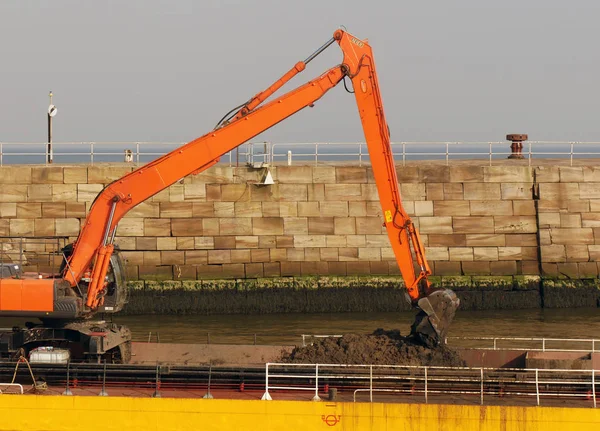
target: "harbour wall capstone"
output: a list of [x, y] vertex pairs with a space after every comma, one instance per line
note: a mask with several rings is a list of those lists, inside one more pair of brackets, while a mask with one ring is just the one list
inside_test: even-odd
[[[317, 280], [346, 279], [345, 285], [354, 287], [353, 280], [368, 276], [395, 278], [397, 291], [399, 271], [385, 230], [371, 167], [340, 164], [336, 165], [271, 167], [274, 185], [260, 185], [264, 169], [217, 165], [199, 174], [185, 178], [131, 210], [119, 224], [116, 240], [127, 262], [128, 278], [135, 281], [131, 302], [144, 301], [149, 292], [166, 291], [164, 281], [172, 281], [184, 291], [184, 283], [195, 282], [195, 286], [231, 285], [248, 290], [246, 284], [260, 285], [260, 280], [285, 280], [278, 285], [297, 286], [313, 279], [312, 289], [323, 287]], [[488, 167], [484, 162], [472, 161], [443, 164], [416, 162], [396, 167], [404, 206], [419, 229], [434, 276], [444, 279], [463, 278], [457, 289], [472, 295], [465, 303], [477, 304], [476, 294], [494, 289], [475, 288], [473, 279], [510, 277], [512, 282], [503, 284], [502, 292], [537, 292], [527, 299], [531, 306], [597, 305], [600, 246], [600, 168], [593, 164], [578, 166], [527, 166], [516, 161]], [[96, 195], [108, 184], [135, 168], [129, 164], [56, 166], [5, 166], [0, 168], [0, 236], [65, 236], [74, 241]], [[516, 277], [537, 277], [537, 287], [522, 289]], [[45, 271], [46, 265], [32, 260], [24, 269]], [[502, 304], [502, 297], [482, 302]], [[359, 303], [369, 296], [366, 292], [354, 300]]]

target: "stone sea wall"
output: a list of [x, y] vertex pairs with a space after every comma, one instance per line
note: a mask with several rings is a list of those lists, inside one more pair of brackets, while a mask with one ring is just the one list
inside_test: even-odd
[[[195, 176], [189, 176], [136, 207], [119, 224], [116, 240], [126, 258], [129, 280], [135, 280], [133, 297], [142, 302], [153, 292], [174, 291], [157, 282], [173, 281], [176, 291], [185, 291], [183, 282], [197, 286], [234, 286], [246, 292], [269, 289], [260, 279], [283, 280], [273, 292], [285, 286], [301, 291], [293, 280], [314, 280], [311, 289], [326, 289], [314, 279], [347, 278], [349, 286], [362, 277], [398, 275], [398, 269], [385, 230], [371, 167], [343, 165], [329, 166], [281, 166], [270, 169], [276, 184], [259, 185], [263, 170], [218, 165]], [[537, 291], [536, 303], [549, 307], [573, 289], [565, 285], [585, 284], [591, 293], [571, 305], [593, 305], [594, 289], [588, 286], [598, 278], [600, 247], [600, 168], [591, 163], [587, 166], [529, 166], [512, 162], [493, 167], [475, 161], [444, 164], [422, 162], [396, 167], [404, 206], [420, 231], [434, 277], [463, 277], [464, 292], [489, 291], [472, 282], [479, 277], [541, 277], [538, 286], [521, 289], [518, 282], [503, 283], [503, 292]], [[65, 236], [74, 241], [94, 199], [103, 187], [134, 168], [124, 165], [10, 166], [0, 167], [0, 236]], [[48, 270], [48, 263], [29, 258], [26, 270]], [[354, 299], [359, 304], [369, 294], [363, 293]], [[569, 281], [558, 286], [551, 285], [560, 278]], [[307, 292], [297, 297], [310, 304]], [[501, 304], [502, 299], [480, 301]], [[476, 305], [477, 297], [466, 301]], [[10, 257], [3, 246], [5, 260]]]

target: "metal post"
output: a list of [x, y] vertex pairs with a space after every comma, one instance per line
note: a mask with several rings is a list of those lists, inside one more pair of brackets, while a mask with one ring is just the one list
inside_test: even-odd
[[496, 350], [497, 350], [497, 340], [495, 337], [493, 340], [493, 349]]
[[52, 97], [53, 95], [51, 90], [49, 93], [49, 98], [50, 102], [47, 114], [48, 138], [47, 143], [47, 163], [49, 164], [53, 163], [52, 140], [52, 119], [56, 112], [56, 108], [52, 104]]
[[359, 166], [362, 166], [362, 143], [359, 143]]
[[595, 380], [595, 369], [592, 369], [592, 386], [593, 404], [593, 405], [595, 409], [597, 405], [596, 400]]
[[449, 161], [449, 143], [446, 142], [446, 165], [448, 165]]
[[292, 151], [290, 150], [288, 150], [287, 155], [287, 165], [290, 166], [292, 165]]
[[103, 375], [102, 389], [98, 395], [101, 396], [108, 396], [108, 393], [107, 393], [105, 384], [106, 380], [106, 360], [104, 360]]
[[311, 399], [314, 401], [321, 401], [321, 399], [318, 394], [318, 380], [319, 382], [318, 374], [318, 370], [319, 364], [315, 364], [315, 396]]
[[157, 362], [156, 369], [155, 386], [155, 390], [153, 394], [152, 395], [153, 398], [161, 398], [161, 395], [159, 391], [160, 384], [159, 380], [159, 376], [160, 370], [159, 365]]
[[94, 143], [92, 142], [90, 142], [90, 156], [91, 160], [90, 161], [93, 166], [94, 160]]
[[139, 164], [140, 162], [140, 143], [138, 142], [136, 142], [136, 163]]
[[492, 144], [491, 142], [487, 143], [489, 144], [489, 164], [491, 167], [492, 163]]
[[572, 141], [570, 144], [570, 166], [573, 166], [573, 156], [574, 144]]
[[545, 338], [542, 338], [542, 351], [545, 352], [545, 340], [546, 342]]
[[70, 378], [70, 359], [67, 363], [67, 373], [66, 384], [66, 388], [62, 395], [71, 396], [73, 395], [72, 391], [71, 391], [69, 386]]
[[480, 404], [483, 405], [484, 391], [484, 377], [483, 368], [480, 368], [480, 372], [481, 388], [481, 393]]
[[403, 141], [402, 146], [402, 156], [403, 166], [405, 166], [406, 160], [406, 145]]
[[318, 165], [318, 143], [315, 143], [315, 165]]
[[265, 366], [265, 392], [262, 397], [261, 400], [272, 400], [272, 398], [269, 393], [269, 363], [266, 363]]
[[538, 370], [536, 367], [535, 372], [535, 378], [536, 392], [537, 404], [539, 407], [540, 403], [539, 387], [538, 376]]
[[425, 396], [425, 402], [427, 405], [428, 401], [428, 374], [427, 367], [424, 367], [424, 371], [425, 383], [424, 382], [425, 388], [424, 387]]
[[302, 346], [304, 347], [306, 346], [305, 339], [306, 335], [304, 334], [302, 334]]
[[373, 367], [374, 366], [370, 365], [370, 381], [369, 379], [370, 385], [370, 402], [373, 402]]
[[208, 381], [207, 392], [203, 397], [203, 399], [213, 399], [213, 397], [210, 391], [211, 381], [212, 369], [212, 365], [213, 364], [209, 365], [209, 372]]

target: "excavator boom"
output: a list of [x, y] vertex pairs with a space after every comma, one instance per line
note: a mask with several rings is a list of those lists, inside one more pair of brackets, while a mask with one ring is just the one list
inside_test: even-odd
[[[61, 278], [54, 279], [54, 289], [49, 279], [18, 281], [19, 294], [26, 298], [29, 292], [44, 292], [44, 310], [38, 317], [46, 319], [85, 318], [100, 312], [117, 312], [125, 301], [118, 301], [119, 306], [107, 305], [106, 300], [125, 287], [118, 257], [113, 244], [119, 221], [134, 207], [185, 177], [202, 171], [217, 163], [221, 156], [304, 108], [311, 106], [346, 77], [352, 81], [356, 101], [369, 152], [384, 217], [383, 221], [404, 280], [410, 302], [420, 310], [412, 329], [414, 335], [426, 343], [435, 345], [444, 342], [446, 332], [459, 302], [452, 291], [433, 289], [427, 278], [431, 273], [417, 229], [402, 206], [388, 127], [385, 117], [372, 50], [367, 41], [361, 40], [342, 30], [337, 30], [331, 39], [305, 60], [299, 62], [272, 85], [226, 115], [213, 131], [186, 144], [109, 184], [96, 197], [80, 233], [65, 262]], [[330, 45], [337, 42], [343, 53], [343, 61], [315, 79], [271, 101], [267, 101], [274, 93], [296, 75], [304, 70], [309, 62]], [[35, 315], [37, 309], [6, 309], [3, 301], [0, 305], [0, 315]], [[6, 288], [0, 282], [0, 294]]]

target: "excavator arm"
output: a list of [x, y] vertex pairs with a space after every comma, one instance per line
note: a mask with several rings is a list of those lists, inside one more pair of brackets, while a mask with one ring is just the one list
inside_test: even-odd
[[[213, 131], [110, 183], [96, 198], [74, 247], [73, 252], [64, 270], [63, 277], [72, 287], [76, 287], [84, 275], [90, 280], [85, 297], [85, 304], [91, 312], [101, 305], [106, 276], [114, 249], [113, 243], [119, 221], [135, 206], [188, 175], [200, 172], [215, 164], [222, 155], [304, 108], [312, 105], [347, 76], [352, 81], [356, 100], [369, 152], [384, 217], [384, 221], [411, 303], [422, 310], [413, 327], [414, 334], [434, 344], [442, 342], [459, 302], [452, 291], [434, 290], [427, 278], [431, 273], [417, 229], [402, 206], [390, 141], [389, 131], [385, 117], [372, 51], [367, 41], [361, 40], [342, 30], [337, 30], [331, 39], [303, 62], [299, 62], [279, 80], [225, 117]], [[267, 103], [266, 99], [298, 73], [304, 70], [308, 62], [334, 42], [338, 43], [343, 53], [343, 61], [317, 78]], [[417, 266], [413, 264], [413, 251]]]

